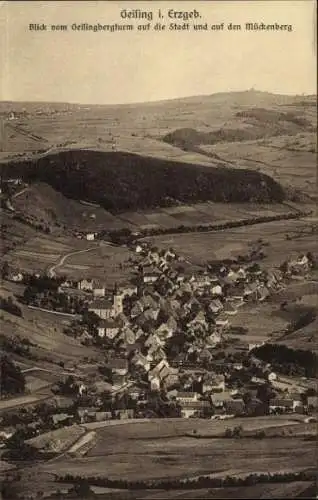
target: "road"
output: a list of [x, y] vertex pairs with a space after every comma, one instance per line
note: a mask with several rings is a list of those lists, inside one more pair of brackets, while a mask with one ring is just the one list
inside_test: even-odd
[[15, 198], [21, 195], [28, 190], [29, 190], [29, 186], [28, 186], [24, 188], [20, 191], [19, 191], [12, 196], [12, 198]]
[[64, 255], [64, 256], [61, 257], [59, 261], [48, 269], [48, 275], [52, 277], [55, 276], [55, 270], [59, 267], [64, 264], [66, 259], [70, 257], [78, 254], [85, 253], [90, 251], [95, 250], [99, 247], [98, 246], [94, 246], [84, 250], [74, 251]]
[[29, 368], [21, 370], [23, 374], [28, 373], [35, 371], [40, 371], [53, 374], [58, 376], [63, 375], [70, 375], [75, 376], [74, 372], [70, 371], [56, 371], [43, 368], [36, 366], [34, 366]]

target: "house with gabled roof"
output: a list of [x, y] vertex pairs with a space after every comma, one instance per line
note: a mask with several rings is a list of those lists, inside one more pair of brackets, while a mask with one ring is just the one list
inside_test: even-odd
[[163, 359], [166, 359], [166, 353], [164, 349], [160, 346], [153, 346], [149, 348], [148, 353], [148, 354], [152, 357], [153, 361], [159, 361]]
[[231, 325], [230, 324], [228, 317], [227, 318], [225, 314], [220, 314], [215, 320], [215, 324], [217, 328], [227, 328]]
[[212, 331], [206, 339], [207, 346], [209, 347], [213, 347], [220, 343], [222, 339], [222, 337], [219, 331]]
[[160, 311], [160, 309], [159, 308], [153, 309], [154, 308], [151, 308], [144, 310], [143, 314], [146, 320], [152, 320], [156, 321], [158, 318]]
[[207, 373], [203, 378], [202, 390], [203, 394], [206, 392], [219, 393], [225, 391], [225, 379], [224, 375], [220, 374], [211, 374]]
[[88, 310], [91, 312], [93, 312], [102, 319], [106, 320], [112, 318], [114, 315], [114, 310], [112, 301], [108, 299], [96, 299], [89, 305]]
[[257, 291], [257, 296], [259, 301], [261, 302], [265, 300], [270, 294], [269, 290], [265, 285], [261, 284], [260, 284]]
[[105, 284], [98, 280], [94, 280], [93, 285], [93, 293], [94, 297], [104, 297], [106, 292], [106, 288]]
[[118, 337], [118, 339], [123, 341], [125, 345], [126, 344], [134, 344], [134, 343], [136, 340], [136, 336], [135, 332], [130, 328], [131, 327], [125, 326], [120, 333]]
[[130, 297], [138, 293], [138, 287], [130, 284], [126, 284], [128, 285], [123, 285], [119, 287], [118, 288], [118, 294], [122, 296], [123, 298], [126, 297]]
[[137, 317], [138, 316], [143, 312], [144, 308], [140, 301], [136, 301], [130, 312], [130, 317], [133, 318]]
[[93, 291], [93, 283], [94, 283], [93, 279], [83, 279], [79, 281], [78, 280], [77, 287], [78, 289], [84, 291]]
[[144, 368], [144, 370], [148, 372], [150, 369], [150, 362], [147, 358], [146, 356], [139, 352], [136, 352], [133, 356], [131, 360], [131, 363], [136, 366], [140, 366], [140, 367]]
[[181, 417], [183, 418], [200, 417], [202, 416], [204, 410], [207, 409], [211, 408], [211, 405], [209, 401], [201, 400], [198, 401], [182, 403], [180, 403], [181, 407]]
[[156, 329], [155, 333], [161, 338], [170, 338], [175, 332], [177, 328], [177, 324], [176, 320], [172, 317], [170, 317], [167, 321], [163, 323]]
[[136, 338], [136, 340], [140, 339], [145, 333], [141, 327], [136, 325], [135, 329], [134, 327], [133, 330], [134, 331]]
[[223, 306], [222, 302], [218, 299], [213, 299], [209, 304], [208, 308], [209, 308], [212, 313], [216, 314], [220, 312], [223, 308]]
[[176, 395], [176, 399], [180, 404], [189, 403], [193, 403], [199, 401], [200, 397], [200, 394], [196, 392], [190, 392], [178, 391]]
[[191, 321], [188, 322], [187, 325], [189, 328], [193, 328], [196, 329], [197, 327], [205, 329], [209, 328], [208, 327], [208, 323], [206, 319], [205, 314], [203, 310], [200, 310]]
[[97, 328], [99, 337], [104, 338], [102, 337], [106, 337], [109, 339], [114, 339], [120, 330], [121, 326], [121, 324], [117, 321], [113, 319], [109, 318], [110, 319], [101, 320]]
[[144, 268], [143, 271], [143, 281], [145, 284], [152, 283], [156, 282], [159, 278], [161, 274], [161, 272], [159, 269], [151, 267], [147, 268]]
[[154, 334], [150, 334], [148, 338], [146, 340], [144, 345], [149, 348], [155, 346], [162, 346], [164, 345], [164, 341], [155, 333]]

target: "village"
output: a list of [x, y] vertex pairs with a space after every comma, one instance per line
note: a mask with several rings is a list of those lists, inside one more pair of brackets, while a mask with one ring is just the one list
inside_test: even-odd
[[299, 372], [304, 383], [298, 383], [298, 388], [265, 361], [255, 355], [265, 341], [251, 342], [244, 340], [248, 328], [231, 325], [240, 308], [265, 302], [274, 294], [285, 288], [289, 280], [306, 280], [314, 264], [314, 257], [310, 254], [291, 259], [273, 272], [262, 270], [259, 264], [242, 265], [231, 262], [216, 263], [194, 273], [192, 267], [171, 248], [164, 251], [138, 240], [133, 244], [135, 277], [132, 282], [109, 289], [99, 280], [86, 278], [75, 281], [62, 277], [31, 275], [7, 269], [6, 280], [27, 285], [22, 299], [29, 307], [59, 310], [72, 318], [64, 333], [78, 339], [85, 345], [95, 345], [104, 355], [104, 363], [84, 374], [73, 368], [73, 373], [61, 379], [52, 389], [54, 396], [53, 402], [40, 404], [17, 415], [2, 414], [2, 440], [11, 439], [13, 432], [9, 430], [16, 418], [21, 425], [27, 423], [25, 438], [31, 438], [41, 433], [76, 423], [99, 422], [115, 419], [137, 419], [157, 417], [225, 419], [246, 416], [276, 415], [280, 413], [300, 413], [310, 418], [317, 405], [317, 394], [306, 373]]

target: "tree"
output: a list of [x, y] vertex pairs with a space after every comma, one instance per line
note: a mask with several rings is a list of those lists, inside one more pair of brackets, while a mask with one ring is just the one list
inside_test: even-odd
[[19, 367], [16, 366], [6, 355], [1, 356], [0, 363], [0, 385], [2, 394], [12, 394], [23, 393], [25, 389], [25, 379]]
[[232, 431], [232, 437], [237, 438], [238, 438], [242, 437], [243, 429], [244, 428], [240, 425], [241, 426], [236, 426]]
[[16, 473], [10, 476], [8, 475], [2, 480], [0, 493], [3, 500], [15, 500], [19, 498], [19, 491], [18, 484], [19, 486], [20, 475]]
[[6, 279], [8, 277], [9, 271], [9, 265], [7, 261], [4, 261], [1, 269], [1, 277], [2, 279]]
[[92, 490], [91, 492], [90, 486], [87, 480], [83, 479], [80, 479], [74, 486], [73, 492], [78, 496], [76, 497], [82, 498], [86, 498], [91, 496], [92, 494]]

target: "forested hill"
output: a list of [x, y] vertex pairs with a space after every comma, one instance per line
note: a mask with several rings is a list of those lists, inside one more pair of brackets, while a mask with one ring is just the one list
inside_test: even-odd
[[177, 204], [178, 202], [193, 203], [208, 200], [222, 202], [260, 202], [264, 203], [281, 202], [284, 198], [284, 189], [269, 176], [262, 173], [250, 170], [203, 166], [148, 157], [125, 152], [105, 152], [89, 150], [69, 150], [30, 160], [13, 161], [0, 165], [3, 178], [19, 176], [28, 182], [39, 181], [45, 182], [68, 197], [75, 199], [83, 199], [98, 203], [105, 208], [114, 212], [131, 209], [144, 209]]

